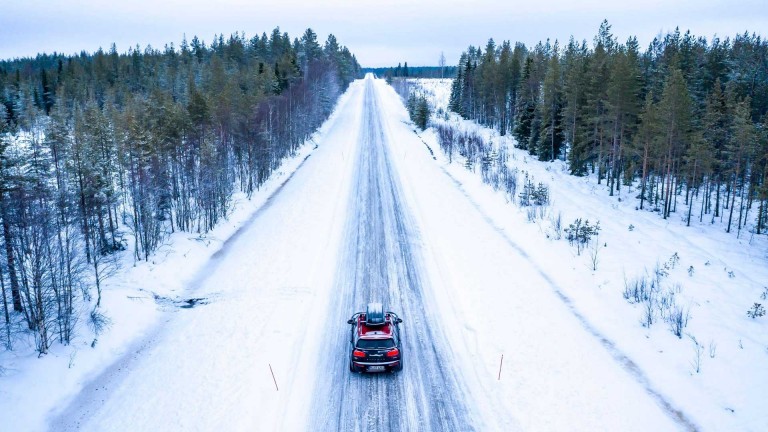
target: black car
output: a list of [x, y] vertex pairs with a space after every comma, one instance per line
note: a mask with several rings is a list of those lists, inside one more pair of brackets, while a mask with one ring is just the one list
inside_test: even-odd
[[351, 326], [351, 334], [350, 338], [351, 350], [349, 367], [352, 372], [367, 372], [400, 371], [403, 366], [403, 360], [399, 324], [403, 322], [394, 312], [384, 312], [381, 303], [369, 303], [366, 312], [355, 313], [348, 321]]

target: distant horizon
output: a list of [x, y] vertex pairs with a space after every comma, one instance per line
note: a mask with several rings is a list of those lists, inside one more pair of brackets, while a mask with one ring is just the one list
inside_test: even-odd
[[642, 5], [620, 0], [607, 4], [600, 0], [584, 0], [576, 4], [561, 0], [550, 0], [533, 4], [517, 1], [476, 0], [470, 8], [459, 0], [392, 0], [376, 5], [364, 1], [326, 0], [321, 4], [304, 0], [284, 0], [278, 4], [256, 0], [222, 0], [214, 4], [195, 0], [137, 1], [124, 4], [105, 4], [97, 0], [61, 0], [53, 3], [43, 0], [29, 0], [6, 5], [0, 20], [0, 59], [34, 58], [40, 54], [60, 54], [68, 56], [109, 50], [113, 42], [121, 55], [137, 45], [143, 50], [148, 44], [159, 50], [172, 42], [176, 48], [185, 35], [189, 41], [195, 34], [208, 45], [214, 34], [229, 35], [242, 32], [249, 38], [278, 27], [296, 39], [308, 28], [313, 28], [322, 44], [331, 33], [355, 55], [362, 67], [390, 67], [407, 62], [413, 65], [435, 65], [443, 52], [448, 66], [457, 64], [460, 56], [470, 45], [484, 47], [488, 40], [522, 42], [531, 47], [548, 39], [565, 45], [570, 37], [590, 43], [604, 18], [608, 21], [618, 42], [623, 43], [631, 36], [636, 36], [643, 51], [654, 38], [680, 29], [711, 41], [715, 36], [724, 39], [749, 32], [764, 38], [768, 12], [762, 0], [679, 0], [670, 5], [663, 0], [649, 0]]
[[[107, 47], [101, 46], [92, 50], [82, 49], [68, 53], [58, 51], [44, 52], [38, 52], [34, 54], [9, 58], [0, 56], [0, 62], [8, 62], [29, 59], [34, 59], [39, 56], [54, 56], [75, 57], [84, 52], [88, 55], [94, 54], [101, 50], [106, 53], [110, 52], [113, 43], [119, 55], [126, 55], [137, 47], [143, 52], [148, 46], [161, 51], [166, 47], [172, 44], [175, 51], [179, 52], [179, 47], [184, 37], [178, 41], [171, 41], [158, 45], [148, 44], [144, 45], [138, 44], [127, 45], [127, 49], [120, 49], [116, 42], [110, 43]], [[715, 37], [721, 40], [730, 39], [744, 34], [753, 35], [765, 39], [760, 32], [747, 30], [729, 35], [722, 35], [716, 34], [709, 37], [697, 34], [690, 30], [677, 27], [682, 36], [689, 31], [695, 38], [704, 37], [709, 45]], [[399, 61], [395, 64], [385, 64], [373, 66], [361, 64], [361, 69], [372, 69], [393, 68], [411, 62], [407, 61]], [[570, 38], [563, 40], [550, 38], [530, 43], [523, 42], [527, 48], [532, 48], [539, 43], [543, 43], [548, 40], [553, 44], [557, 40], [562, 48]], [[663, 37], [676, 31], [672, 29], [663, 33], [659, 33], [644, 44], [638, 39], [641, 52], [645, 51], [654, 38]], [[481, 44], [467, 44], [460, 54], [465, 52], [471, 46], [478, 48], [484, 48], [491, 36]], [[437, 59], [434, 64], [409, 64], [409, 67], [439, 67]], [[187, 37], [187, 43], [196, 36], [204, 43], [206, 47], [210, 47], [210, 42], [196, 34], [191, 37]], [[513, 44], [520, 41], [509, 39], [497, 39], [493, 38], [498, 47], [503, 41], [509, 41]], [[579, 39], [573, 38], [579, 42], [584, 41], [591, 47], [591, 38], [583, 38]], [[446, 61], [446, 67], [455, 67], [458, 63], [458, 57], [454, 63]], [[288, 33], [292, 40], [301, 36], [303, 32], [297, 35]], [[318, 41], [322, 46], [327, 38], [318, 37]], [[626, 39], [622, 40], [617, 37], [617, 42], [622, 44], [626, 43]], [[236, 33], [243, 33], [239, 31], [228, 34], [224, 34], [226, 38]], [[349, 47], [341, 40], [339, 40], [340, 45]], [[246, 38], [249, 39], [255, 36], [246, 34]], [[350, 49], [351, 53], [357, 57], [356, 52]], [[264, 31], [269, 34], [275, 26], [268, 31]], [[211, 40], [219, 35], [211, 36]], [[626, 38], [632, 37], [637, 35], [630, 35]]]

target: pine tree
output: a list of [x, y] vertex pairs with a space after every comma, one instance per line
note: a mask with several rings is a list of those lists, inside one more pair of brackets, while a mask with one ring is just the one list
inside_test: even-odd
[[426, 128], [428, 124], [431, 113], [431, 110], [427, 98], [423, 96], [419, 101], [418, 112], [421, 120], [421, 124], [422, 130]]
[[498, 86], [498, 95], [495, 102], [497, 107], [495, 109], [498, 114], [498, 127], [501, 136], [506, 135], [510, 125], [510, 115], [509, 101], [513, 100], [512, 79], [513, 81], [512, 54], [511, 44], [507, 41], [503, 41], [499, 55], [498, 66], [499, 71]]
[[532, 132], [532, 124], [534, 119], [537, 102], [538, 84], [533, 76], [534, 61], [532, 57], [527, 57], [522, 76], [521, 90], [518, 94], [517, 107], [517, 116], [515, 121], [516, 125], [513, 132], [513, 135], [517, 141], [517, 147], [525, 150], [529, 149], [528, 145]]
[[[712, 174], [714, 178], [709, 181], [714, 182], [715, 196], [715, 202], [713, 215], [713, 219], [720, 216], [720, 197], [721, 185], [723, 180], [724, 164], [724, 152], [728, 141], [729, 129], [729, 110], [726, 96], [722, 90], [722, 86], [719, 79], [716, 79], [711, 92], [707, 99], [702, 123], [703, 135], [704, 138], [712, 149], [714, 158], [712, 166]], [[706, 200], [709, 202], [709, 195]]]
[[305, 32], [301, 39], [301, 46], [303, 50], [302, 63], [303, 64], [302, 69], [306, 70], [308, 64], [313, 61], [321, 59], [323, 53], [317, 39], [317, 34], [309, 27]]
[[54, 88], [50, 82], [49, 84], [48, 75], [44, 69], [41, 72], [42, 103], [42, 107], [46, 115], [49, 115], [52, 108], [54, 104]]
[[756, 189], [756, 199], [759, 199], [758, 212], [756, 218], [756, 233], [759, 235], [764, 232], [764, 228], [768, 223], [768, 114], [763, 116], [763, 120], [758, 132], [759, 146], [756, 152], [756, 176], [759, 172], [759, 185]]
[[554, 47], [549, 63], [546, 75], [543, 82], [539, 107], [539, 111], [541, 114], [541, 129], [536, 152], [540, 160], [553, 160], [559, 157], [561, 150], [563, 138], [563, 133], [561, 124], [562, 116], [562, 83], [558, 45], [556, 41]]
[[729, 163], [729, 173], [731, 184], [731, 199], [729, 217], [726, 232], [730, 232], [733, 218], [737, 189], [740, 197], [738, 229], [741, 230], [741, 218], [743, 209], [745, 189], [747, 184], [750, 164], [756, 150], [755, 146], [758, 136], [756, 128], [751, 119], [750, 108], [750, 98], [737, 102], [734, 111], [733, 121], [730, 132], [730, 138], [726, 150]]
[[606, 156], [608, 152], [607, 146], [610, 141], [610, 125], [607, 113], [607, 94], [610, 77], [610, 59], [614, 51], [615, 41], [610, 31], [611, 26], [604, 20], [594, 41], [595, 47], [589, 61], [588, 83], [585, 91], [586, 99], [585, 128], [587, 140], [587, 146], [586, 159], [590, 160], [593, 172], [597, 167], [599, 184], [606, 174]]
[[[465, 68], [459, 67], [457, 71], [457, 75], [454, 79], [451, 85], [451, 90], [448, 107], [449, 110], [458, 114], [463, 117], [464, 116], [463, 107], [464, 106], [463, 99], [464, 78]], [[462, 55], [462, 59], [466, 56]]]
[[563, 57], [564, 68], [563, 87], [563, 93], [564, 105], [562, 114], [565, 138], [570, 148], [567, 157], [570, 173], [574, 175], [584, 175], [587, 171], [586, 163], [588, 150], [583, 117], [586, 111], [587, 61], [588, 57], [586, 43], [584, 42], [579, 46], [571, 36]]
[[700, 132], [695, 132], [691, 138], [691, 144], [684, 159], [687, 177], [686, 182], [686, 199], [688, 206], [687, 220], [686, 225], [690, 226], [691, 217], [693, 208], [693, 195], [692, 190], [698, 191], [704, 180], [705, 176], [710, 175], [714, 156], [714, 150], [710, 143], [706, 140]]
[[665, 85], [660, 104], [661, 124], [663, 136], [663, 176], [665, 181], [664, 190], [664, 205], [663, 216], [666, 220], [672, 209], [672, 199], [677, 180], [677, 175], [682, 159], [690, 144], [692, 124], [692, 102], [684, 79], [680, 69], [673, 69]]
[[646, 199], [649, 199], [647, 195], [648, 182], [652, 161], [657, 159], [659, 151], [659, 139], [661, 127], [658, 109], [654, 101], [654, 95], [650, 91], [646, 96], [644, 107], [642, 109], [639, 116], [640, 121], [638, 130], [632, 141], [632, 152], [636, 160], [639, 159], [639, 165], [641, 166], [640, 185], [640, 192], [639, 196], [640, 202], [639, 208], [642, 210]]
[[501, 85], [501, 76], [497, 59], [495, 43], [493, 39], [489, 39], [479, 65], [477, 74], [479, 79], [476, 87], [476, 91], [478, 95], [479, 113], [478, 121], [482, 124], [492, 127], [497, 127], [498, 111], [502, 92]]
[[12, 226], [14, 215], [11, 192], [18, 189], [14, 173], [19, 162], [8, 153], [9, 142], [7, 140], [11, 126], [6, 109], [3, 105], [0, 109], [0, 216], [2, 220], [3, 237], [5, 250], [6, 270], [9, 276], [13, 310], [17, 312], [23, 311], [21, 300], [19, 279], [17, 273], [17, 267], [16, 252], [14, 248], [16, 236]]
[[517, 114], [517, 108], [516, 104], [522, 81], [522, 72], [524, 60], [527, 54], [527, 50], [524, 44], [516, 43], [513, 49], [511, 58], [509, 64], [509, 79], [506, 93], [508, 96], [506, 103], [506, 108], [509, 112], [507, 116], [509, 124], [507, 128], [511, 133], [514, 127]]
[[607, 90], [607, 110], [606, 115], [610, 130], [611, 139], [608, 181], [610, 196], [614, 194], [614, 184], [617, 191], [620, 185], [619, 177], [622, 165], [622, 157], [626, 141], [629, 141], [637, 120], [640, 103], [639, 97], [641, 88], [639, 77], [637, 43], [634, 38], [630, 38], [625, 46], [619, 46], [611, 65], [610, 78]]

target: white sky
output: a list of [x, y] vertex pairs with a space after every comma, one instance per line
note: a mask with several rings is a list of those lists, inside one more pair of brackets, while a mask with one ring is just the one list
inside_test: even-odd
[[449, 66], [457, 63], [459, 56], [470, 44], [484, 46], [488, 39], [520, 41], [530, 46], [545, 38], [559, 39], [562, 45], [570, 35], [591, 41], [603, 19], [607, 18], [620, 42], [635, 34], [643, 50], [654, 36], [680, 27], [681, 31], [689, 29], [697, 36], [731, 36], [748, 30], [765, 36], [768, 25], [768, 5], [765, 0], [553, 0], [408, 0], [134, 0], [113, 2], [94, 0], [0, 0], [0, 58], [4, 59], [55, 51], [71, 54], [81, 50], [94, 51], [100, 47], [107, 49], [114, 41], [120, 53], [137, 44], [161, 48], [169, 42], [179, 43], [185, 33], [190, 40], [194, 34], [209, 43], [214, 34], [244, 31], [248, 37], [279, 27], [293, 38], [300, 36], [308, 26], [316, 31], [322, 43], [330, 32], [335, 34], [340, 43], [349, 47], [364, 67], [388, 66], [403, 62], [413, 65], [436, 65], [441, 51], [445, 53]]

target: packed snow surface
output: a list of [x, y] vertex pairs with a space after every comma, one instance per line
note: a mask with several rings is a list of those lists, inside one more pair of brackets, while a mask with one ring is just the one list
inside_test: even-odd
[[[554, 178], [567, 179], [562, 171], [548, 171], [555, 203], [570, 214], [603, 220], [612, 215], [617, 227], [635, 223], [635, 232], [605, 231], [607, 241], [599, 271], [592, 271], [566, 242], [549, 239], [542, 224], [528, 223], [520, 212], [463, 167], [443, 160], [432, 134], [415, 135], [399, 96], [384, 81], [367, 77], [352, 84], [314, 141], [252, 201], [244, 201], [230, 220], [206, 238], [174, 237], [154, 263], [142, 263], [117, 275], [105, 293], [104, 307], [114, 322], [92, 349], [88, 340], [56, 350], [46, 358], [13, 357], [11, 372], [0, 379], [0, 409], [3, 426], [15, 431], [322, 430], [502, 430], [759, 430], [768, 428], [768, 418], [757, 407], [765, 401], [766, 359], [765, 322], [740, 316], [726, 319], [728, 329], [699, 336], [719, 338], [716, 358], [705, 356], [701, 374], [690, 372], [690, 342], [677, 339], [664, 328], [639, 326], [639, 311], [620, 297], [623, 274], [642, 270], [642, 265], [678, 252], [681, 261], [697, 260], [695, 277], [711, 281], [712, 301], [725, 302], [737, 312], [742, 305], [717, 292], [714, 272], [724, 265], [748, 281], [742, 289], [756, 291], [765, 266], [748, 275], [748, 248], [726, 245], [724, 255], [708, 255], [705, 234], [683, 235], [654, 219], [622, 209], [620, 214], [581, 182], [556, 193]], [[390, 374], [352, 374], [348, 369], [350, 328], [345, 321], [374, 300], [403, 317], [404, 371]], [[748, 383], [718, 386], [700, 379], [710, 372], [724, 377], [750, 379], [753, 388], [736, 400], [728, 389], [746, 389]], [[732, 374], [730, 366], [751, 364], [750, 375]], [[750, 324], [752, 332], [735, 339]]]

